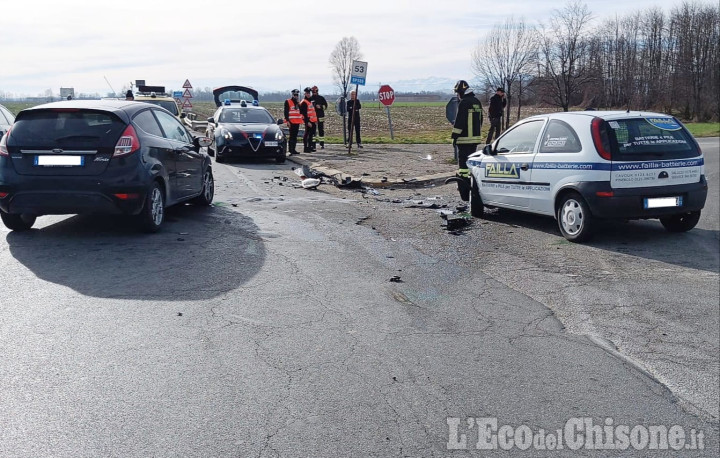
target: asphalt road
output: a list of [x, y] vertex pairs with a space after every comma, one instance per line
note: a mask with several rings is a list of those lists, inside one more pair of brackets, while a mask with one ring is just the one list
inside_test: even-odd
[[[498, 425], [555, 431], [574, 418], [591, 418], [594, 425], [679, 426], [689, 435], [702, 431], [704, 450], [662, 451], [644, 449], [612, 452], [629, 456], [707, 456], [718, 448], [718, 422], [705, 401], [717, 401], [717, 337], [718, 233], [717, 212], [706, 212], [697, 230], [677, 236], [664, 233], [649, 221], [614, 228], [587, 246], [564, 243], [549, 220], [496, 214], [456, 236], [441, 229], [434, 211], [393, 205], [389, 196], [412, 192], [400, 189], [378, 197], [334, 189], [299, 190], [289, 164], [217, 164], [217, 206], [207, 209], [186, 206], [170, 210], [168, 224], [160, 234], [142, 235], [117, 218], [42, 217], [32, 232], [0, 234], [1, 313], [0, 318], [0, 456], [487, 456], [475, 448], [478, 427], [471, 417], [496, 417]], [[491, 452], [511, 456], [607, 456], [608, 451], [570, 450], [567, 443], [563, 450]], [[451, 203], [449, 188], [416, 191]], [[715, 166], [712, 191], [717, 208], [717, 152], [704, 151]], [[460, 444], [466, 434], [465, 450], [447, 450]], [[627, 346], [614, 344], [613, 338], [629, 340]]]

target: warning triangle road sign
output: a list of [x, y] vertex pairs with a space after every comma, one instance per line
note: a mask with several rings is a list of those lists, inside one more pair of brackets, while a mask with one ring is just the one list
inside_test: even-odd
[[183, 98], [191, 98], [193, 97], [189, 89], [186, 89], [183, 94]]
[[185, 88], [192, 88], [192, 86], [190, 82], [189, 83], [189, 79], [186, 79], [186, 80], [182, 87]]
[[182, 108], [192, 108], [192, 105], [190, 101], [189, 100], [185, 100], [182, 106]]

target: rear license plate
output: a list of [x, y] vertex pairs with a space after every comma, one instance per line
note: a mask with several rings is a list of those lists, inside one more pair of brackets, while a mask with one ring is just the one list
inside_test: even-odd
[[644, 198], [644, 208], [647, 209], [659, 208], [674, 207], [678, 207], [682, 206], [682, 196], [675, 197], [649, 198]]
[[276, 141], [265, 141], [265, 145], [268, 147], [276, 147], [278, 146], [278, 142]]
[[84, 163], [84, 156], [61, 156], [40, 155], [35, 157], [34, 164], [38, 166], [70, 167], [71, 166], [82, 166]]

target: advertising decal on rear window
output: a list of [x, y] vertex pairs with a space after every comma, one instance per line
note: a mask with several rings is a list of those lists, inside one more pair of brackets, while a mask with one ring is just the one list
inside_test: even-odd
[[645, 118], [647, 122], [653, 126], [658, 128], [662, 130], [668, 130], [672, 131], [681, 129], [681, 126], [672, 118], [661, 118], [658, 117], [654, 118]]

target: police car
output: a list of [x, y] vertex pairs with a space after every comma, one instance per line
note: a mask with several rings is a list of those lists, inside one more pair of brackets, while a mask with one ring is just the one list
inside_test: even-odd
[[590, 239], [598, 219], [646, 219], [657, 218], [669, 232], [682, 232], [690, 230], [698, 223], [707, 194], [703, 155], [695, 139], [676, 118], [659, 113], [614, 111], [587, 111], [555, 113], [530, 117], [515, 124], [493, 143], [470, 156], [467, 163], [471, 173], [469, 198], [472, 216], [481, 217], [485, 208], [503, 208], [556, 217], [561, 234], [570, 241], [579, 242]]
[[208, 154], [215, 157], [216, 162], [223, 162], [228, 159], [235, 158], [267, 158], [274, 159], [278, 164], [286, 161], [287, 139], [281, 129], [282, 119], [274, 119], [270, 113], [255, 100], [250, 103], [244, 100], [237, 102], [227, 99], [208, 120], [206, 135], [213, 141], [208, 148]]

